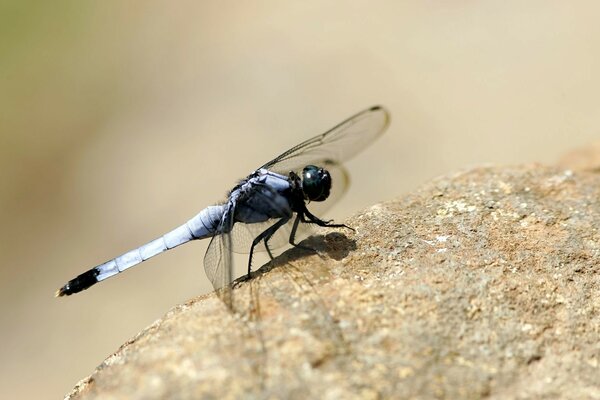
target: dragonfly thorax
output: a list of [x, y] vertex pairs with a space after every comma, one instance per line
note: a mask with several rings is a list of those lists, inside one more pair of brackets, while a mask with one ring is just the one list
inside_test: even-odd
[[327, 170], [313, 165], [307, 165], [302, 172], [302, 190], [307, 200], [314, 201], [323, 201], [327, 199], [330, 193], [332, 183], [331, 176]]

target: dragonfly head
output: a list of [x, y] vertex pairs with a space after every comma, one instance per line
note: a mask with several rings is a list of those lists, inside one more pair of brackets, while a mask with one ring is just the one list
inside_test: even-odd
[[323, 201], [327, 199], [330, 193], [332, 182], [331, 177], [328, 171], [313, 165], [307, 165], [302, 172], [302, 189], [306, 198], [311, 201]]

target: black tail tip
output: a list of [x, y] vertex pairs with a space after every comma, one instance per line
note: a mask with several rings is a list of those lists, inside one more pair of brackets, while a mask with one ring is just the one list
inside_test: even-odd
[[69, 290], [69, 286], [67, 285], [66, 285], [62, 287], [55, 292], [55, 297], [59, 297], [68, 296], [72, 294], [73, 294], [73, 292]]
[[55, 292], [55, 297], [68, 296], [82, 291], [90, 287], [98, 282], [97, 277], [99, 275], [99, 271], [95, 268], [82, 274], [71, 280], [66, 284]]

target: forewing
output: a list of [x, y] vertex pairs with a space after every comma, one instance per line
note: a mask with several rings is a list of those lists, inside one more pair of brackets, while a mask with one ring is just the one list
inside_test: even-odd
[[330, 162], [338, 164], [351, 158], [367, 146], [383, 133], [389, 124], [389, 114], [382, 106], [374, 106], [347, 119], [328, 131], [305, 141], [283, 153], [261, 167], [284, 175], [292, 171], [299, 171], [305, 166], [311, 164], [319, 166], [326, 162]]
[[[367, 146], [383, 133], [389, 124], [389, 114], [382, 106], [374, 106], [347, 119], [328, 131], [305, 141], [283, 153], [261, 167], [285, 175], [292, 171], [298, 173], [307, 165], [311, 164], [323, 167], [332, 173], [333, 189], [328, 201], [311, 203], [310, 207], [320, 214], [333, 205], [347, 190], [349, 183], [348, 175], [341, 163], [351, 158]], [[234, 224], [234, 206], [230, 203], [219, 226], [218, 233], [211, 240], [204, 259], [205, 271], [217, 294], [231, 310], [232, 308], [231, 284], [232, 280], [232, 251], [248, 252], [253, 239], [277, 220], [271, 220], [264, 223], [250, 224]], [[274, 249], [282, 246], [288, 241], [295, 215], [269, 241], [270, 248]], [[300, 224], [296, 237], [296, 243], [308, 234], [309, 230], [307, 224]], [[266, 195], [261, 200], [272, 201]]]

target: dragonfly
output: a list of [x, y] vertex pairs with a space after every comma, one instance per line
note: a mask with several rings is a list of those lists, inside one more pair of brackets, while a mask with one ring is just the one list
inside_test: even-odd
[[207, 207], [182, 225], [156, 239], [86, 271], [69, 281], [56, 292], [56, 296], [68, 296], [85, 290], [99, 282], [116, 275], [154, 256], [193, 240], [211, 239], [204, 257], [205, 272], [217, 294], [227, 305], [231, 306], [231, 289], [233, 281], [233, 252], [249, 252], [246, 278], [251, 277], [253, 252], [264, 249], [273, 260], [273, 250], [287, 244], [299, 247], [298, 239], [310, 233], [310, 226], [341, 228], [352, 228], [329, 220], [323, 220], [309, 211], [308, 205], [328, 203], [322, 210], [326, 209], [345, 193], [349, 185], [348, 174], [342, 163], [350, 159], [378, 138], [388, 127], [390, 120], [389, 112], [383, 106], [373, 106], [350, 117], [326, 132], [311, 138], [291, 148], [255, 170], [233, 188], [229, 193], [225, 202]]

